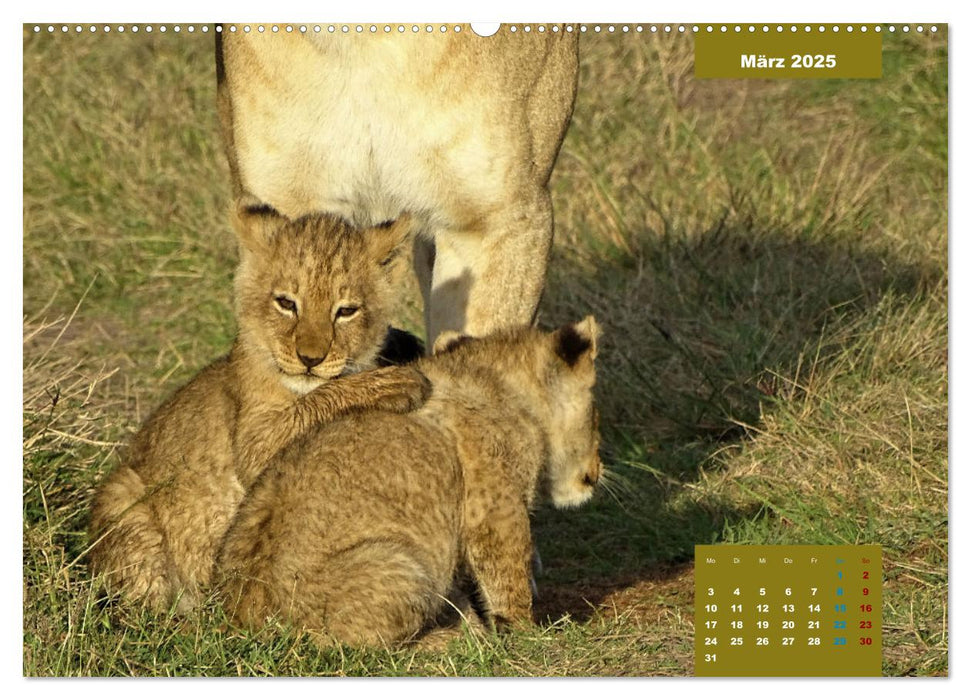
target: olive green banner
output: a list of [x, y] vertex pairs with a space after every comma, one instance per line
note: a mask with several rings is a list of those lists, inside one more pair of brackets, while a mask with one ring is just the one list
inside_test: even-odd
[[722, 31], [722, 25], [713, 25], [711, 33], [704, 28], [695, 35], [695, 78], [770, 78], [789, 79], [852, 78], [877, 79], [882, 77], [882, 35], [871, 25], [866, 32], [858, 24], [851, 28], [844, 25], [826, 25], [823, 32], [815, 25], [758, 25], [752, 32], [747, 25], [736, 31], [734, 24]]
[[878, 545], [695, 545], [695, 676], [880, 676], [882, 672], [882, 548]]

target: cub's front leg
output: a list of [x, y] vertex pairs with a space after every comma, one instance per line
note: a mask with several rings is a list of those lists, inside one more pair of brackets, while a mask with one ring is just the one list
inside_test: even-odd
[[248, 490], [271, 458], [293, 440], [320, 426], [352, 413], [369, 410], [382, 410], [399, 413], [409, 412], [423, 405], [432, 390], [429, 380], [417, 369], [407, 366], [392, 366], [328, 381], [284, 408], [255, 414], [242, 419], [237, 439], [236, 462], [240, 480]]
[[479, 587], [486, 616], [499, 629], [513, 624], [532, 623], [531, 559], [532, 553], [528, 513], [521, 503], [510, 502], [506, 507], [482, 509], [471, 507], [466, 509], [466, 531], [463, 536], [466, 562]]
[[431, 392], [431, 383], [419, 370], [410, 366], [393, 366], [355, 374], [329, 381], [300, 399], [294, 408], [294, 418], [299, 422], [304, 422], [306, 427], [313, 427], [353, 412], [368, 410], [383, 410], [398, 413], [410, 412], [423, 405]]

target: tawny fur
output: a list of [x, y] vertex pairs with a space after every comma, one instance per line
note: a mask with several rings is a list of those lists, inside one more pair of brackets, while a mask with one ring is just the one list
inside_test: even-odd
[[578, 75], [577, 34], [561, 26], [544, 32], [510, 33], [506, 27], [490, 37], [478, 37], [465, 25], [461, 31], [377, 34], [224, 32], [216, 36], [219, 113], [236, 193], [252, 195], [292, 217], [316, 210], [335, 212], [362, 226], [397, 218], [402, 211], [414, 212], [421, 235], [414, 260], [424, 298], [428, 340], [451, 328], [481, 337], [497, 328], [530, 324], [540, 299], [553, 232], [553, 211], [547, 184], [573, 109]]
[[454, 343], [441, 354], [421, 360], [417, 366], [432, 381], [432, 393], [425, 406], [410, 414], [371, 412], [348, 417], [298, 439], [276, 457], [244, 501], [228, 533], [217, 567], [225, 602], [236, 622], [256, 628], [272, 615], [316, 632], [321, 643], [334, 639], [351, 644], [388, 644], [416, 635], [440, 611], [460, 569], [477, 581], [488, 620], [497, 624], [528, 622], [531, 617], [531, 544], [529, 512], [538, 491], [548, 492], [557, 507], [576, 506], [590, 498], [601, 472], [593, 394], [597, 328], [592, 318], [552, 333], [523, 329]]
[[[252, 210], [241, 204], [236, 223], [241, 244], [236, 283], [238, 337], [229, 355], [208, 366], [160, 407], [133, 438], [122, 463], [99, 486], [91, 512], [91, 563], [94, 573], [103, 575], [108, 590], [158, 609], [175, 605], [184, 612], [197, 604], [210, 584], [217, 549], [242, 499], [270, 458], [296, 436], [356, 410], [408, 411], [420, 404], [428, 392], [427, 380], [413, 368], [391, 367], [361, 374], [354, 372], [371, 367], [388, 329], [395, 250], [406, 240], [406, 221], [374, 231], [358, 231], [338, 219], [317, 214], [292, 222], [269, 210]], [[283, 296], [297, 307], [293, 313], [280, 305]], [[301, 355], [317, 363], [310, 368]]]

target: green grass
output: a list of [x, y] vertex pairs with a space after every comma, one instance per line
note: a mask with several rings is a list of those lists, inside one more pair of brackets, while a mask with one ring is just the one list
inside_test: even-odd
[[[229, 180], [216, 125], [211, 37], [200, 35], [26, 36], [24, 42], [24, 674], [34, 675], [688, 675], [693, 666], [693, 548], [695, 543], [876, 543], [884, 546], [884, 674], [947, 675], [947, 35], [885, 36], [884, 79], [877, 81], [695, 81], [690, 40], [679, 36], [583, 35], [578, 105], [552, 181], [557, 232], [540, 322], [552, 325], [594, 313], [605, 328], [598, 387], [610, 480], [591, 505], [576, 511], [538, 510], [533, 528], [544, 563], [535, 627], [499, 637], [462, 636], [392, 650], [317, 649], [301, 636], [280, 628], [249, 634], [230, 629], [215, 603], [185, 620], [100, 603], [85, 564], [87, 507], [94, 484], [117, 461], [118, 449], [162, 398], [228, 347], [233, 334], [231, 280], [235, 251], [228, 225]], [[412, 283], [400, 316], [412, 328], [421, 316]]]

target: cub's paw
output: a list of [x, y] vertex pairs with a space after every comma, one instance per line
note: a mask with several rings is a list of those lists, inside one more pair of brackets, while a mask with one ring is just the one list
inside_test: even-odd
[[509, 611], [509, 615], [504, 615], [495, 613], [490, 616], [492, 625], [496, 633], [501, 634], [507, 634], [512, 632], [528, 630], [533, 624], [532, 614], [530, 608], [524, 608], [514, 611]]
[[431, 383], [425, 375], [413, 367], [405, 367], [396, 366], [376, 370], [371, 374], [375, 381], [374, 388], [381, 393], [376, 402], [376, 408], [399, 413], [410, 412], [422, 406], [431, 394], [432, 388]]

